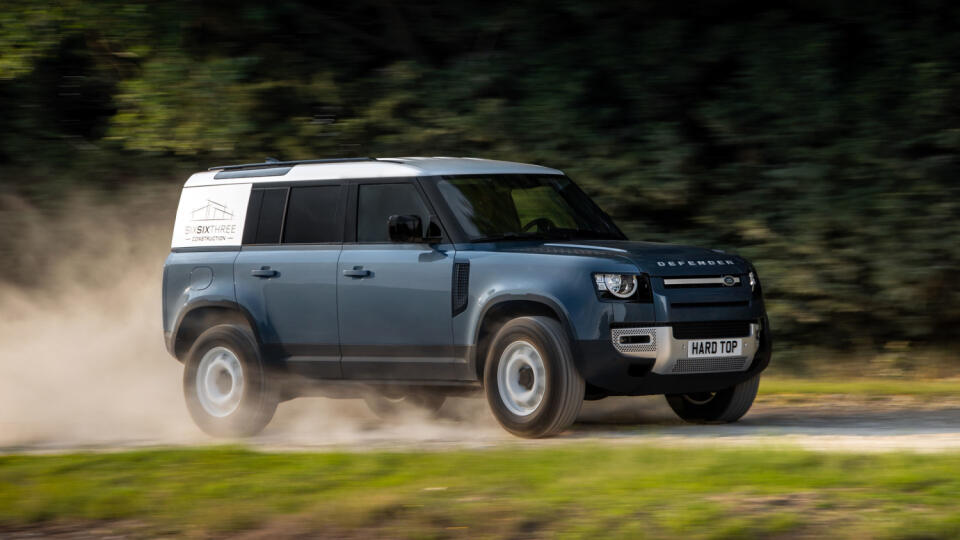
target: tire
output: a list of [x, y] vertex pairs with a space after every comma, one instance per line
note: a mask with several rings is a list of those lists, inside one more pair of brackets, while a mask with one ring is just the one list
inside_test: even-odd
[[382, 394], [370, 394], [363, 397], [368, 408], [376, 415], [382, 419], [386, 420], [395, 418], [401, 415], [405, 409], [414, 409], [426, 412], [432, 415], [436, 415], [446, 400], [446, 395], [434, 392], [421, 392], [393, 398]]
[[256, 435], [269, 423], [275, 412], [279, 399], [260, 354], [255, 338], [248, 329], [235, 325], [224, 324], [209, 328], [198, 337], [187, 355], [184, 374], [184, 393], [188, 409], [195, 423], [207, 434], [218, 437], [244, 437]]
[[669, 405], [678, 416], [686, 421], [694, 423], [730, 423], [735, 422], [745, 415], [751, 407], [757, 394], [761, 375], [756, 376], [730, 388], [715, 392], [709, 392], [690, 394], [669, 394], [665, 396]]
[[496, 419], [508, 431], [521, 437], [536, 438], [551, 436], [568, 428], [575, 420], [584, 400], [585, 383], [574, 365], [569, 339], [559, 322], [551, 318], [539, 316], [512, 319], [498, 331], [489, 348], [484, 368], [484, 388], [488, 403]]

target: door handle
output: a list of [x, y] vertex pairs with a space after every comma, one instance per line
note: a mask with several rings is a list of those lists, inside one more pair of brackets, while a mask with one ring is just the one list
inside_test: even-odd
[[279, 274], [276, 270], [272, 270], [269, 266], [264, 266], [259, 269], [255, 269], [251, 270], [251, 275], [255, 277], [266, 278], [274, 277]]
[[357, 278], [369, 277], [371, 275], [371, 271], [362, 269], [362, 266], [356, 266], [352, 269], [347, 269], [343, 270], [342, 274], [346, 277]]

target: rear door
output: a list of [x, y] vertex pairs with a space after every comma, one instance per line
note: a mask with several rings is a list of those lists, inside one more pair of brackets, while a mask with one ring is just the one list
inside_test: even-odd
[[341, 377], [337, 307], [337, 265], [341, 250], [346, 189], [343, 184], [329, 182], [299, 183], [293, 185], [255, 186], [251, 194], [242, 249], [234, 264], [237, 301], [249, 310], [256, 322], [265, 353], [284, 362], [291, 371], [317, 378], [337, 378]]
[[346, 238], [337, 273], [343, 377], [360, 379], [447, 380], [461, 378], [466, 363], [453, 356], [451, 290], [454, 252], [452, 244], [392, 243], [389, 237], [387, 222], [391, 215], [419, 215], [425, 228], [435, 218], [427, 201], [417, 185], [408, 179], [359, 181], [351, 186]]

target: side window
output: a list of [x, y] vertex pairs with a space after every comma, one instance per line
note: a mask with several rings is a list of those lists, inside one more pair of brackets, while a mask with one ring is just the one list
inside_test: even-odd
[[340, 195], [341, 189], [339, 185], [293, 187], [290, 191], [290, 198], [287, 209], [285, 225], [283, 231], [283, 243], [332, 243], [341, 241], [340, 231], [341, 223], [339, 208]]
[[265, 189], [254, 189], [251, 194], [245, 225], [243, 244], [274, 244], [279, 243], [288, 188], [267, 188]]
[[362, 184], [358, 186], [357, 231], [357, 241], [361, 243], [389, 243], [388, 218], [393, 215], [419, 215], [424, 228], [429, 223], [430, 212], [413, 184], [396, 183], [394, 184]]
[[253, 189], [251, 193], [244, 225], [243, 238], [242, 243], [246, 245], [255, 243], [259, 220], [259, 214], [261, 209], [263, 194], [263, 190], [259, 190]]

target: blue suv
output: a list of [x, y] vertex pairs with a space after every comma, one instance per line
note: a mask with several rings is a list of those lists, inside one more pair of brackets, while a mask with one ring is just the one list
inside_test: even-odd
[[561, 171], [534, 165], [468, 158], [348, 158], [222, 166], [192, 175], [183, 187], [169, 256], [163, 272], [163, 325], [168, 351], [185, 365], [184, 392], [191, 415], [203, 430], [213, 435], [240, 436], [256, 434], [268, 424], [279, 402], [305, 395], [366, 399], [377, 414], [388, 414], [404, 405], [437, 411], [447, 396], [483, 393], [498, 421], [510, 432], [525, 437], [549, 436], [565, 429], [575, 420], [583, 401], [618, 395], [665, 394], [670, 407], [683, 419], [694, 422], [734, 422], [746, 413], [756, 396], [760, 374], [770, 362], [771, 340], [758, 274], [748, 260], [717, 250], [628, 240], [611, 218]]

